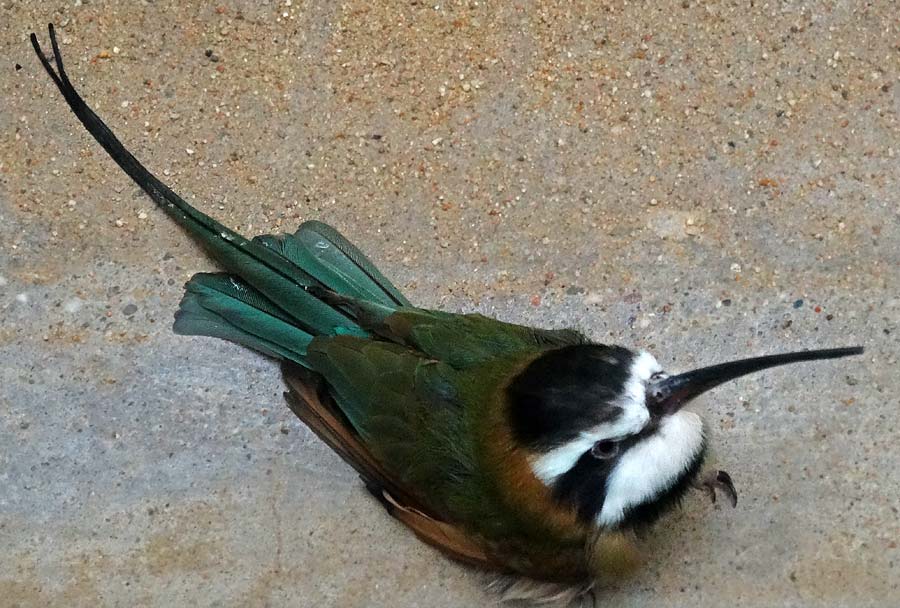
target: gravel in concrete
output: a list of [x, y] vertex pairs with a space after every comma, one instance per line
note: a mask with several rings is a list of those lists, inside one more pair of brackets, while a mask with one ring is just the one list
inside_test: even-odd
[[48, 2], [0, 0], [0, 571], [0, 604], [7, 606], [489, 606], [496, 602], [479, 577], [422, 546], [368, 498], [351, 472], [287, 412], [275, 364], [227, 343], [173, 336], [169, 327], [185, 280], [212, 265], [109, 160], [72, 117], [30, 50], [27, 33], [57, 23], [69, 71], [84, 95], [144, 162], [198, 207], [249, 235], [293, 229], [304, 218], [326, 219], [353, 238], [420, 305], [482, 312], [524, 324], [580, 327], [595, 339], [649, 349], [672, 370], [743, 356], [800, 348], [865, 344], [865, 357], [773, 371], [722, 387], [696, 405], [711, 425], [719, 464], [733, 475], [741, 497], [735, 511], [692, 496], [648, 538], [648, 564], [637, 578], [600, 592], [603, 606], [900, 606], [900, 453], [897, 448], [900, 231], [900, 34], [895, 3], [827, 2], [290, 2]]

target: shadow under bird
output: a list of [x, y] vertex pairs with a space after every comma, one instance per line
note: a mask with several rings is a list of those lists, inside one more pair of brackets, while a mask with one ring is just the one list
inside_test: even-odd
[[690, 487], [705, 488], [713, 500], [723, 490], [734, 506], [738, 497], [726, 472], [702, 470], [707, 444], [703, 420], [682, 407], [702, 393], [740, 376], [780, 365], [861, 354], [862, 347], [815, 350], [750, 358], [672, 375], [663, 370], [652, 355], [619, 346], [594, 343], [575, 330], [546, 330], [506, 323], [476, 314], [457, 314], [416, 307], [352, 244], [326, 223], [307, 221], [293, 234], [258, 236], [249, 240], [192, 207], [148, 171], [123, 145], [77, 93], [64, 69], [52, 24], [49, 29], [55, 70], [32, 33], [34, 51], [77, 118], [109, 155], [173, 220], [199, 241], [226, 272], [196, 274], [190, 281], [175, 317], [174, 332], [227, 339], [281, 361], [289, 406], [302, 421], [359, 473], [367, 488], [389, 512], [423, 540], [454, 559], [488, 571], [580, 589], [627, 572], [637, 564], [636, 532], [677, 504]]

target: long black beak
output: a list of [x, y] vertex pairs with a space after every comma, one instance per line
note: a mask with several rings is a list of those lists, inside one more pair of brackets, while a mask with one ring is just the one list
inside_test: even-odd
[[650, 383], [647, 392], [647, 407], [654, 416], [668, 415], [677, 411], [685, 404], [699, 395], [719, 385], [744, 375], [774, 367], [792, 363], [825, 359], [830, 359], [862, 354], [864, 350], [863, 346], [787, 353], [750, 358], [715, 365], [664, 378]]

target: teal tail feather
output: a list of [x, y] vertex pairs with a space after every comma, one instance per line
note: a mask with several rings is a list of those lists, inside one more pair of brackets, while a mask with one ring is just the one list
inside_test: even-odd
[[[369, 335], [357, 322], [359, 311], [354, 308], [339, 305], [342, 297], [390, 309], [410, 304], [396, 287], [388, 281], [364, 255], [332, 227], [317, 221], [304, 222], [294, 235], [262, 235], [252, 239], [277, 252], [295, 266], [311, 286], [306, 293], [317, 301], [317, 306], [308, 308], [299, 321], [241, 277], [224, 273], [200, 273], [191, 278], [177, 313], [174, 329], [177, 334], [208, 336], [228, 340], [276, 358], [289, 360], [306, 366], [306, 348], [316, 335]], [[328, 297], [323, 300], [316, 296], [329, 293], [337, 294], [340, 298]]]
[[215, 337], [238, 343], [272, 357], [291, 360], [301, 364], [306, 354], [306, 348], [314, 336], [295, 326], [259, 292], [240, 279], [224, 273], [198, 273], [185, 286], [186, 291], [175, 317], [174, 330], [177, 334]]
[[332, 300], [328, 302], [317, 296], [327, 292], [388, 308], [407, 306], [409, 302], [358, 249], [327, 224], [312, 221], [302, 224], [296, 233], [288, 235], [265, 235], [248, 239], [194, 208], [163, 183], [132, 155], [74, 88], [64, 68], [54, 29], [51, 23], [49, 30], [55, 68], [43, 52], [34, 33], [30, 39], [39, 59], [73, 112], [87, 130], [126, 174], [134, 180], [163, 211], [200, 243], [227, 272], [223, 274], [198, 274], [188, 282], [174, 328], [177, 333], [218, 337], [238, 343], [271, 356], [303, 364], [307, 347], [314, 336], [344, 334], [368, 335], [356, 321], [353, 311]]

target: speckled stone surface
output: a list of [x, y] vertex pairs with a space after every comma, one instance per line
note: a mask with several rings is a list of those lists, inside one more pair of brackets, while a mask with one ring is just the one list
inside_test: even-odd
[[196, 206], [249, 235], [292, 229], [304, 218], [326, 219], [356, 241], [418, 304], [452, 310], [476, 310], [521, 323], [581, 327], [593, 338], [649, 349], [672, 371], [731, 358], [797, 348], [865, 344], [865, 357], [772, 371], [721, 388], [696, 404], [711, 426], [718, 463], [734, 476], [741, 498], [735, 511], [693, 496], [647, 540], [648, 563], [636, 578], [600, 592], [600, 606], [900, 606], [900, 483], [898, 341], [900, 334], [900, 23], [894, 2], [303, 2], [140, 2], [0, 0], [0, 606], [247, 606], [434, 607], [495, 605], [480, 577], [438, 556], [394, 522], [364, 493], [352, 472], [293, 418], [281, 401], [282, 387], [275, 364], [227, 343], [173, 336], [169, 328], [185, 279], [213, 266], [111, 162], [72, 117], [32, 53], [26, 35], [55, 21], [70, 74], [89, 102], [146, 164]]

